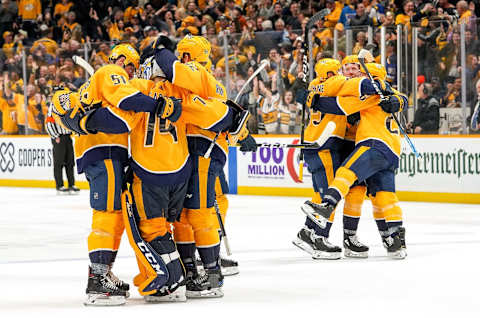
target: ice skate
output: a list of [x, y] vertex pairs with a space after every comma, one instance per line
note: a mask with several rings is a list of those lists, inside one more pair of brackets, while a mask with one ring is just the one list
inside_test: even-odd
[[223, 276], [220, 269], [207, 269], [202, 275], [197, 272], [187, 272], [187, 276], [186, 293], [187, 298], [219, 298], [224, 296], [223, 292], [221, 287], [223, 286]]
[[403, 259], [407, 256], [406, 249], [402, 248], [402, 245], [399, 233], [395, 233], [391, 235], [383, 238], [383, 244], [387, 251], [388, 256], [394, 259]]
[[323, 229], [326, 227], [328, 219], [329, 219], [332, 212], [334, 211], [335, 207], [327, 203], [323, 203], [317, 204], [307, 200], [301, 207], [301, 209], [307, 216], [311, 220]]
[[126, 303], [126, 299], [129, 295], [127, 291], [119, 289], [113, 281], [109, 278], [108, 274], [93, 274], [91, 268], [89, 268], [89, 274], [88, 283], [86, 291], [87, 295], [87, 298], [84, 303], [85, 305], [100, 306], [113, 306], [122, 305]]
[[311, 255], [313, 259], [330, 259], [332, 260], [341, 258], [341, 248], [330, 243], [326, 237], [316, 235], [313, 230], [304, 227], [298, 232], [297, 237], [292, 243], [296, 246], [305, 251]]
[[344, 245], [344, 253], [345, 257], [358, 258], [368, 258], [368, 255], [369, 247], [365, 245], [359, 241], [357, 235], [350, 235], [344, 234], [343, 247]]
[[[109, 271], [107, 274], [107, 275], [114, 284], [121, 290], [125, 291], [129, 291], [129, 284], [125, 282], [120, 279], [115, 275], [113, 273], [110, 269]], [[127, 296], [128, 298], [128, 294], [127, 292]]]
[[148, 295], [144, 296], [145, 301], [150, 303], [171, 302], [184, 302], [187, 300], [186, 293], [186, 289], [185, 285], [182, 285], [178, 287], [173, 291], [169, 290], [168, 288], [164, 288], [156, 293], [151, 295]]

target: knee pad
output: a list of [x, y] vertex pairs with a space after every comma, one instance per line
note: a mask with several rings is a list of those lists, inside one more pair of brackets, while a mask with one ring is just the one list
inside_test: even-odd
[[384, 218], [386, 222], [398, 222], [402, 221], [402, 211], [398, 204], [398, 198], [394, 192], [389, 192], [381, 191], [377, 192], [375, 196], [371, 196], [374, 214], [375, 219]]
[[356, 186], [351, 188], [345, 197], [345, 201], [344, 208], [343, 212], [344, 216], [357, 217], [361, 217], [361, 211], [364, 199], [367, 191], [365, 186]]
[[194, 233], [195, 242], [197, 247], [206, 247], [214, 245], [219, 244], [219, 237], [217, 228], [218, 220], [216, 222], [216, 217], [215, 213], [214, 208], [202, 208], [204, 209], [189, 210], [187, 211], [188, 221], [191, 225]]
[[117, 210], [113, 211], [105, 211], [93, 210], [92, 223], [92, 230], [88, 238], [88, 250], [91, 252], [97, 250], [110, 250], [113, 252], [117, 251], [120, 244], [121, 237], [124, 230], [124, 224], [121, 211]]
[[174, 238], [175, 242], [180, 243], [193, 243], [195, 242], [193, 229], [192, 228], [191, 224], [188, 222], [187, 211], [188, 210], [184, 209], [181, 214], [179, 221], [174, 222]]
[[344, 167], [340, 167], [337, 171], [335, 175], [335, 178], [329, 187], [337, 189], [340, 193], [342, 197], [345, 197], [347, 193], [348, 193], [351, 186], [357, 179], [357, 177], [353, 171], [349, 169]]

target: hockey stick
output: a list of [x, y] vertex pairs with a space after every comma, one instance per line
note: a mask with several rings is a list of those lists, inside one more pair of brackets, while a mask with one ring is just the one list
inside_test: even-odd
[[322, 147], [331, 135], [336, 128], [336, 124], [332, 121], [328, 122], [319, 138], [313, 143], [286, 144], [278, 143], [267, 143], [269, 142], [261, 143], [257, 143], [257, 147], [261, 147], [282, 148], [289, 148], [312, 149], [316, 149]]
[[75, 64], [79, 65], [80, 66], [85, 69], [86, 72], [91, 76], [93, 75], [95, 71], [93, 67], [84, 59], [81, 57], [77, 55], [74, 55], [72, 58]]
[[[362, 67], [369, 78], [375, 90], [380, 97], [382, 101], [386, 99], [386, 97], [385, 97], [365, 65], [365, 56], [368, 54], [372, 54], [368, 51], [363, 49], [359, 51], [358, 58], [358, 59]], [[396, 122], [400, 130], [400, 131], [405, 138], [415, 156], [419, 159], [420, 155], [409, 137], [405, 132], [397, 117], [395, 113], [391, 113], [392, 116]]]
[[[304, 37], [303, 46], [302, 71], [303, 71], [303, 82], [306, 84], [309, 72], [308, 56], [309, 46], [308, 39], [311, 29], [318, 21], [322, 19], [330, 13], [330, 9], [325, 8], [310, 18], [306, 25], [305, 24], [303, 39]], [[306, 109], [305, 103], [303, 103], [302, 108], [301, 122], [301, 126], [300, 143], [303, 145], [304, 141], [305, 123]], [[303, 181], [303, 176], [304, 156], [302, 151], [299, 157], [299, 177], [300, 181]]]
[[220, 227], [221, 232], [221, 236], [223, 239], [223, 240], [227, 254], [228, 256], [232, 255], [232, 254], [229, 243], [228, 238], [226, 233], [225, 228], [221, 215], [219, 207], [216, 199], [215, 198], [214, 205], [214, 206], [216, 214]]
[[244, 84], [236, 96], [234, 100], [234, 101], [238, 103], [238, 100], [241, 96], [243, 92], [249, 83], [269, 64], [268, 60], [263, 60], [260, 65], [257, 69], [248, 79]]

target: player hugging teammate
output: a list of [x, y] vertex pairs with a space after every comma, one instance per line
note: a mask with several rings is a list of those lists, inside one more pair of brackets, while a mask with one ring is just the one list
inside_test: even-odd
[[368, 72], [362, 69], [357, 56], [347, 56], [343, 61], [343, 75], [339, 74], [341, 66], [338, 61], [328, 58], [320, 60], [315, 67], [317, 77], [309, 86], [310, 92], [306, 102], [311, 112], [310, 121], [305, 132], [305, 143], [316, 139], [329, 122], [334, 122], [336, 127], [330, 138], [320, 148], [304, 150], [305, 159], [312, 177], [315, 194], [313, 198], [302, 206], [302, 211], [308, 216], [304, 226], [292, 243], [311, 254], [314, 259], [337, 259], [341, 257], [341, 248], [328, 242], [329, 233], [333, 220], [335, 208], [341, 199], [345, 198], [343, 216], [344, 236], [343, 243], [346, 257], [368, 257], [368, 247], [360, 242], [356, 236], [363, 201], [367, 192], [373, 204], [373, 214], [389, 257], [401, 259], [406, 257], [405, 232], [402, 221], [402, 214], [395, 192], [395, 170], [398, 166], [400, 151], [400, 140], [399, 129], [391, 114], [397, 112], [407, 105], [407, 98], [394, 90], [385, 82], [386, 72], [383, 66], [375, 63], [367, 63], [366, 68], [376, 81], [370, 81], [364, 75]]
[[[140, 65], [138, 53], [130, 45], [122, 44], [114, 48], [110, 57], [112, 64], [100, 68], [78, 92], [58, 92], [54, 95], [52, 107], [58, 121], [78, 135], [76, 142], [76, 155], [79, 172], [86, 172], [91, 187], [91, 202], [94, 213], [89, 245], [91, 263], [87, 291], [86, 305], [123, 305], [128, 295], [128, 285], [117, 278], [110, 271], [124, 227], [137, 259], [139, 273], [133, 281], [148, 302], [168, 302], [185, 301], [187, 297], [221, 297], [223, 281], [219, 251], [219, 233], [212, 202], [215, 197], [215, 184], [225, 161], [226, 137], [231, 144], [239, 143], [244, 151], [256, 151], [256, 143], [245, 128], [250, 114], [234, 103], [227, 100], [223, 89], [203, 66], [191, 63], [181, 64], [173, 53], [173, 44], [165, 37], [161, 36], [142, 53], [140, 72], [141, 79], [132, 79], [134, 72]], [[205, 143], [197, 142], [192, 146], [190, 131], [200, 130], [204, 136], [218, 135], [211, 156], [205, 156]], [[206, 272], [200, 274], [196, 269], [194, 256], [197, 247]], [[186, 195], [195, 199], [182, 211]], [[175, 226], [174, 237], [183, 244], [176, 245], [172, 233], [173, 222]], [[127, 160], [128, 145], [132, 156]], [[206, 203], [198, 198], [208, 198]], [[124, 173], [126, 165], [130, 170]]]

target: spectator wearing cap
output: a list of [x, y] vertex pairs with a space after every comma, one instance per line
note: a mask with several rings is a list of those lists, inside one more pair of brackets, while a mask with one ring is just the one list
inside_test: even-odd
[[199, 34], [199, 30], [196, 26], [198, 17], [197, 19], [195, 16], [188, 15], [190, 16], [185, 17], [182, 21], [180, 28], [177, 29], [177, 35], [178, 37], [182, 37], [186, 34], [190, 34], [197, 35]]
[[0, 11], [0, 34], [2, 34], [7, 30], [12, 30], [15, 26], [13, 25], [17, 18], [17, 15], [18, 9], [16, 1], [6, 0], [1, 0]]
[[411, 128], [415, 134], [438, 134], [439, 122], [439, 102], [433, 95], [433, 89], [430, 83], [423, 83], [418, 86], [417, 93], [418, 101], [413, 123], [409, 123], [408, 128]]
[[58, 19], [59, 16], [64, 14], [70, 11], [70, 9], [73, 5], [73, 2], [72, 2], [68, 0], [61, 0], [60, 2], [55, 5], [54, 10], [54, 14], [53, 12], [54, 17]]
[[22, 43], [17, 41], [13, 41], [13, 33], [10, 31], [5, 31], [3, 34], [4, 43], [2, 47], [3, 52], [7, 58], [11, 58], [16, 54], [20, 54], [23, 47]]

